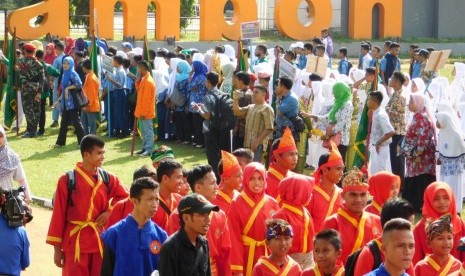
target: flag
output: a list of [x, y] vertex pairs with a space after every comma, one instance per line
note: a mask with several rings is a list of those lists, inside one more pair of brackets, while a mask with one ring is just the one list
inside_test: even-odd
[[[3, 100], [4, 92], [6, 87], [7, 81], [7, 69], [6, 65], [2, 62], [0, 62], [0, 106]], [[2, 50], [4, 54], [7, 54], [8, 46], [8, 28], [5, 28], [4, 41]]]
[[[146, 37], [147, 36], [144, 36], [143, 55], [143, 60], [144, 60], [148, 63], [149, 67], [149, 74], [152, 74], [151, 62], [150, 60], [148, 44]], [[158, 119], [156, 109], [156, 103], [155, 105], [155, 119], [154, 117], [153, 122], [154, 140], [156, 141], [158, 138]], [[140, 129], [139, 126], [138, 129]]]
[[362, 169], [362, 167], [366, 165], [367, 159], [367, 155], [366, 142], [369, 131], [369, 124], [368, 107], [366, 102], [363, 110], [360, 120], [355, 140], [354, 148], [355, 152], [355, 158], [354, 156], [353, 166]]
[[7, 54], [6, 56], [9, 61], [7, 82], [5, 102], [5, 106], [4, 123], [6, 127], [11, 128], [13, 122], [16, 117], [17, 103], [16, 99], [17, 87], [17, 74], [13, 67], [16, 63], [16, 31], [14, 31], [13, 36], [11, 40], [8, 44]]
[[248, 71], [249, 67], [248, 60], [248, 54], [244, 54], [242, 41], [239, 40], [238, 43], [238, 60], [237, 69], [240, 71]]
[[[98, 50], [97, 39], [95, 35], [95, 33], [92, 38], [92, 44], [90, 56], [91, 66], [92, 71], [93, 71], [99, 80], [100, 80], [99, 68], [98, 63]], [[99, 128], [101, 124], [102, 119], [101, 112], [101, 102], [99, 99], [99, 107], [100, 111], [98, 112], [97, 119], [97, 128]]]

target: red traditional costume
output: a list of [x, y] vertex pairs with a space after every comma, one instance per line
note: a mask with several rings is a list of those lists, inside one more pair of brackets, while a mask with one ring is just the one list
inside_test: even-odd
[[[155, 223], [163, 229], [168, 232], [169, 218], [170, 214], [176, 210], [179, 203], [182, 197], [182, 196], [176, 193], [171, 193], [170, 198], [171, 198], [171, 202], [168, 206], [167, 201], [167, 199], [163, 198], [163, 197], [160, 192], [159, 198], [160, 204], [160, 205], [152, 219]], [[169, 214], [165, 209], [161, 207], [161, 204], [163, 204], [170, 210]]]
[[[235, 156], [228, 152], [222, 150], [222, 160], [223, 172], [221, 177], [228, 177], [232, 176], [241, 170], [240, 164]], [[220, 189], [218, 190], [216, 198], [211, 202], [215, 205], [219, 206], [221, 210], [225, 212], [226, 216], [229, 212], [229, 207], [233, 199], [234, 199], [240, 194], [237, 190], [233, 190], [233, 194], [227, 194], [224, 189], [223, 184], [224, 183], [220, 183]]]
[[299, 264], [290, 257], [289, 256], [287, 262], [280, 266], [269, 259], [269, 258], [262, 256], [258, 261], [256, 265], [254, 266], [252, 275], [255, 276], [301, 276], [301, 269]]
[[[304, 270], [301, 276], [321, 276], [325, 275], [323, 274], [318, 266], [317, 264], [313, 269]], [[344, 276], [345, 274], [345, 270], [343, 265], [341, 261], [338, 261], [336, 264], [335, 270], [331, 276]], [[356, 274], [356, 273], [353, 275], [365, 275], [363, 274]]]
[[265, 242], [265, 234], [266, 226], [265, 221], [270, 218], [280, 208], [274, 199], [263, 192], [259, 193], [254, 193], [250, 190], [249, 183], [254, 172], [259, 172], [265, 180], [266, 170], [262, 165], [254, 162], [247, 165], [244, 170], [243, 191], [237, 198], [232, 201], [229, 212], [228, 219], [229, 228], [231, 232], [231, 244], [233, 249], [231, 252], [231, 268], [233, 272], [243, 273], [246, 276], [250, 276], [254, 265], [262, 255], [267, 257], [268, 253]]
[[[212, 212], [210, 224], [206, 237], [208, 241], [211, 268], [213, 276], [231, 275], [231, 271], [229, 259], [231, 248], [230, 231], [227, 222], [227, 218], [224, 212], [221, 210], [218, 212]], [[174, 210], [170, 216], [168, 225], [167, 234], [170, 236], [180, 229], [180, 222], [178, 209]]]
[[463, 262], [465, 259], [465, 253], [457, 250], [460, 238], [465, 237], [465, 227], [464, 222], [457, 214], [455, 199], [449, 185], [443, 182], [434, 182], [427, 187], [424, 194], [424, 203], [422, 211], [423, 217], [417, 224], [414, 229], [415, 249], [415, 253], [412, 261], [414, 265], [426, 257], [426, 255], [432, 253], [431, 248], [428, 247], [427, 243], [426, 230], [427, 222], [433, 222], [445, 214], [438, 214], [433, 208], [433, 200], [437, 193], [441, 190], [445, 191], [449, 197], [450, 201], [450, 205], [448, 213], [452, 216], [451, 221], [453, 228], [454, 244], [451, 253], [452, 256]]
[[312, 260], [313, 240], [315, 233], [313, 226], [313, 222], [309, 212], [305, 207], [309, 202], [314, 185], [314, 179], [310, 177], [298, 174], [294, 174], [282, 180], [279, 185], [279, 194], [281, 201], [281, 208], [272, 217], [276, 219], [282, 219], [286, 221], [292, 226], [294, 234], [292, 246], [289, 251], [288, 254], [292, 257], [305, 269], [313, 264]]
[[132, 212], [134, 207], [132, 201], [128, 198], [125, 199], [120, 201], [115, 204], [113, 208], [107, 221], [107, 223], [105, 227], [107, 229], [109, 228], [118, 222], [125, 218]]
[[336, 213], [339, 209], [343, 202], [342, 196], [341, 195], [343, 190], [336, 186], [335, 182], [333, 186], [332, 192], [329, 193], [322, 188], [320, 180], [321, 180], [321, 171], [324, 169], [344, 165], [343, 159], [335, 145], [333, 145], [329, 153], [329, 158], [327, 163], [323, 164], [315, 171], [314, 176], [316, 185], [313, 190], [311, 200], [307, 208], [309, 211], [312, 217], [314, 225], [314, 229], [316, 233], [322, 229], [323, 223], [326, 218]]
[[434, 275], [443, 276], [450, 275], [457, 272], [461, 270], [462, 263], [451, 255], [450, 254], [447, 261], [441, 265], [436, 258], [432, 255], [427, 255], [424, 259], [418, 262], [415, 267], [415, 276], [429, 276]]
[[382, 207], [386, 201], [390, 198], [390, 194], [392, 189], [394, 185], [397, 185], [398, 189], [400, 189], [400, 183], [401, 185], [400, 177], [394, 174], [385, 171], [381, 171], [371, 176], [368, 181], [369, 187], [369, 192], [373, 197], [371, 204], [366, 207], [365, 210], [366, 211], [376, 215], [380, 216]]
[[[352, 213], [343, 204], [338, 212], [325, 220], [323, 225], [323, 229], [334, 229], [340, 232], [342, 241], [342, 246], [341, 261], [345, 264], [347, 257], [363, 246], [371, 240], [379, 237], [382, 231], [380, 217], [364, 211], [360, 217]], [[359, 171], [354, 169], [353, 171], [349, 172], [342, 182], [343, 189], [343, 193], [354, 191], [363, 192], [368, 192], [368, 185], [362, 181], [362, 173]]]
[[[370, 249], [366, 244], [362, 249], [358, 258], [357, 261], [355, 268], [354, 275], [364, 275], [374, 270], [373, 268], [374, 266], [374, 262], [375, 262], [373, 254]], [[377, 245], [378, 246], [381, 257], [381, 261], [384, 262], [385, 258], [384, 254], [381, 250], [382, 240], [381, 236], [380, 238], [374, 239], [374, 241]], [[410, 266], [405, 272], [410, 275], [415, 275], [414, 272], [414, 268], [412, 264]]]
[[[286, 171], [281, 168], [272, 160], [267, 173], [266, 180], [267, 183], [266, 194], [274, 198], [279, 202], [278, 193], [279, 195], [278, 187], [281, 180], [293, 173], [289, 171]], [[273, 155], [280, 154], [291, 151], [297, 151], [297, 149], [291, 130], [287, 127], [284, 132], [277, 149], [273, 151]]]
[[74, 176], [75, 190], [73, 190], [71, 195], [72, 205], [68, 205], [68, 177], [66, 174], [60, 177], [56, 190], [54, 207], [50, 224], [46, 242], [54, 246], [60, 246], [64, 253], [64, 260], [63, 275], [99, 275], [101, 266], [103, 249], [100, 235], [104, 229], [95, 223], [96, 219], [103, 213], [111, 209], [110, 203], [110, 199], [113, 204], [128, 197], [128, 193], [116, 176], [109, 174], [109, 184], [104, 183], [100, 174], [94, 175], [90, 172], [86, 171], [81, 163], [77, 163], [74, 172]]

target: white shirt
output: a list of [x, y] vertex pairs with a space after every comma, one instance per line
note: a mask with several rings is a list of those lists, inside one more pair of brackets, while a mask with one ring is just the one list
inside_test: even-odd
[[[382, 137], [388, 133], [393, 132], [394, 130], [393, 126], [391, 125], [389, 117], [385, 109], [380, 107], [381, 108], [379, 108], [373, 112], [372, 120], [372, 124], [370, 138], [370, 144], [375, 145]], [[389, 138], [380, 145], [384, 146], [388, 145], [392, 142], [392, 138]]]
[[370, 67], [370, 63], [372, 59], [371, 55], [368, 53], [363, 57], [362, 64], [362, 69], [365, 70]]

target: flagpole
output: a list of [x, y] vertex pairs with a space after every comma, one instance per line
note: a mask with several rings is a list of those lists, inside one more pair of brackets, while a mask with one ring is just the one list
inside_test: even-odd
[[[16, 105], [15, 111], [16, 113], [16, 135], [19, 136], [19, 104], [18, 89], [17, 74], [15, 74], [14, 82], [14, 86]], [[16, 28], [15, 26], [14, 28], [14, 49], [18, 48], [17, 47]], [[15, 55], [14, 63], [10, 63], [10, 66], [15, 66], [16, 64], [16, 57]]]

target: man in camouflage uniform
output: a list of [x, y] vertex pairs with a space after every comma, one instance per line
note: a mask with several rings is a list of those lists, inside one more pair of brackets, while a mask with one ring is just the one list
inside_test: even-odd
[[24, 58], [20, 60], [18, 64], [19, 76], [21, 87], [22, 104], [27, 124], [26, 133], [21, 137], [26, 138], [31, 138], [36, 137], [37, 130], [40, 114], [40, 102], [42, 90], [38, 88], [43, 87], [44, 77], [44, 70], [42, 65], [34, 56], [36, 48], [33, 44], [28, 43], [24, 45]]

